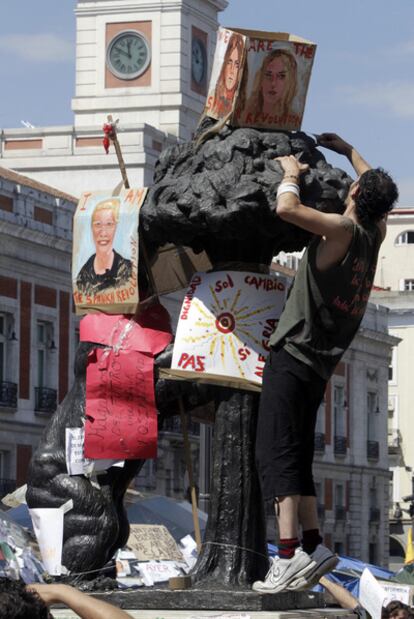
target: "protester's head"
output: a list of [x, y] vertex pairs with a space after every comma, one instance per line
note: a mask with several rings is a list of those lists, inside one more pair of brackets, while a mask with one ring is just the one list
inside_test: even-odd
[[403, 603], [396, 600], [392, 600], [383, 610], [382, 615], [382, 619], [412, 619], [413, 616], [410, 607]]
[[351, 186], [350, 194], [354, 201], [358, 220], [363, 227], [379, 221], [393, 208], [398, 198], [398, 190], [396, 185], [388, 173], [381, 168], [375, 168], [367, 171], [362, 174], [356, 183]]
[[28, 590], [22, 581], [16, 581], [5, 578], [0, 578], [0, 615], [1, 619], [49, 619], [51, 616], [46, 605], [39, 597], [36, 592]]
[[292, 54], [288, 51], [283, 49], [275, 49], [264, 58], [261, 68], [257, 71], [248, 105], [248, 109], [255, 113], [277, 113], [282, 116], [287, 114], [296, 92], [297, 72], [297, 66], [296, 61]]
[[101, 201], [97, 204], [94, 209], [91, 220], [93, 239], [97, 250], [102, 249], [106, 249], [109, 245], [112, 247], [117, 225], [119, 221], [119, 200], [116, 198], [112, 198]]

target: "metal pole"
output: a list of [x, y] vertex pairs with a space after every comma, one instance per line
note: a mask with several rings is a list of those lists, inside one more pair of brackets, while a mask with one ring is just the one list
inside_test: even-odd
[[199, 505], [201, 510], [208, 512], [210, 499], [210, 482], [211, 472], [212, 452], [211, 454], [212, 446], [212, 426], [208, 424], [200, 424], [200, 439], [199, 472]]

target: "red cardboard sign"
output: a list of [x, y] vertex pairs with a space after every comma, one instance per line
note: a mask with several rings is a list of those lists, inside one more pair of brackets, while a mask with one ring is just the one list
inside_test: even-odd
[[155, 355], [166, 347], [173, 337], [169, 329], [169, 315], [161, 305], [153, 305], [137, 319], [131, 319], [121, 316], [91, 314], [83, 319], [81, 325], [81, 341], [94, 341], [107, 347], [94, 349], [89, 355], [86, 378], [86, 392], [85, 457], [97, 459], [131, 459], [156, 457], [157, 435], [157, 416], [155, 401], [153, 368]]

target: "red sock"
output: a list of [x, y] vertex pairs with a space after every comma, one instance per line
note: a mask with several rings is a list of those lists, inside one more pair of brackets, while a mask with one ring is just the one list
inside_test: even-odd
[[312, 529], [305, 531], [303, 531], [302, 544], [303, 549], [307, 554], [311, 554], [316, 548], [323, 540], [319, 533], [319, 529]]
[[285, 559], [291, 559], [294, 555], [295, 551], [300, 545], [299, 539], [297, 538], [288, 538], [280, 539], [278, 545], [278, 554], [280, 558]]

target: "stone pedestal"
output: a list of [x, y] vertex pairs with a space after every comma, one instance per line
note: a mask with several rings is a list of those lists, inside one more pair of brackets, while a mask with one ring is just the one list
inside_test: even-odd
[[94, 593], [93, 597], [98, 597], [125, 609], [146, 610], [150, 609], [171, 610], [204, 610], [231, 611], [271, 611], [320, 608], [325, 606], [324, 596], [322, 593], [306, 592], [286, 592], [275, 594], [260, 594], [247, 590], [220, 590], [190, 589], [179, 591], [171, 591], [166, 588], [158, 588], [152, 587], [143, 589], [127, 591], [115, 591], [107, 593]]

